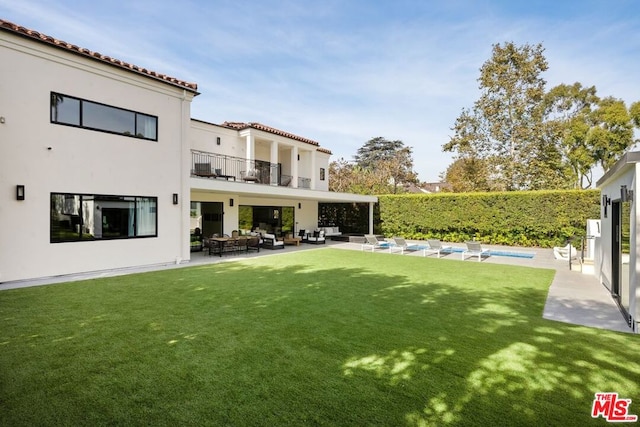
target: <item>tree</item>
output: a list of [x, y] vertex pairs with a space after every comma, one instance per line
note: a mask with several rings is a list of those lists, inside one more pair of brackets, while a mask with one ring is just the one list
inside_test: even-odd
[[556, 147], [562, 157], [567, 173], [572, 179], [573, 188], [589, 188], [592, 183], [592, 168], [598, 164], [606, 171], [634, 144], [633, 133], [635, 109], [636, 102], [628, 109], [623, 101], [610, 97], [602, 99], [598, 98], [595, 86], [584, 88], [578, 82], [570, 86], [563, 84], [552, 89], [545, 98], [545, 122], [547, 130], [547, 136], [557, 142]]
[[487, 160], [491, 158], [490, 171], [499, 187], [509, 190], [524, 189], [535, 187], [535, 171], [530, 166], [532, 161], [540, 161], [542, 148], [540, 136], [542, 125], [542, 111], [540, 102], [544, 97], [546, 83], [539, 75], [548, 68], [541, 43], [535, 46], [526, 45], [519, 47], [511, 42], [502, 46], [498, 44], [494, 45], [491, 59], [484, 63], [480, 70], [479, 85], [481, 96], [475, 103], [472, 110], [465, 110], [457, 120], [454, 128], [455, 134], [448, 143], [443, 146], [444, 151], [455, 151], [467, 157], [471, 154], [476, 158]]
[[[454, 160], [462, 163], [445, 173], [457, 179], [475, 180], [453, 188], [488, 188], [495, 190], [586, 188], [592, 184], [591, 171], [598, 163], [606, 172], [633, 144], [633, 126], [640, 128], [640, 103], [634, 103], [628, 110], [623, 101], [610, 97], [601, 99], [597, 96], [595, 87], [583, 87], [579, 82], [572, 85], [560, 85], [545, 93], [545, 82], [540, 76], [548, 67], [541, 44], [534, 46], [526, 45], [519, 47], [511, 43], [493, 45], [492, 57], [481, 67], [479, 80], [482, 94], [471, 109], [463, 109], [452, 128], [454, 135], [443, 147], [444, 151], [456, 152]], [[467, 169], [472, 166], [485, 168], [482, 172], [472, 173]]]
[[594, 86], [584, 88], [579, 82], [572, 85], [561, 84], [550, 90], [545, 97], [545, 109], [546, 135], [549, 140], [556, 141], [558, 150], [564, 162], [564, 166], [572, 188], [589, 188], [592, 183], [592, 176], [591, 172], [594, 161], [592, 153], [588, 146], [588, 135], [593, 122], [592, 114], [599, 101]]
[[483, 192], [496, 190], [488, 175], [487, 160], [470, 157], [461, 157], [456, 160], [448, 167], [446, 171], [440, 178], [451, 185], [451, 191], [456, 192]]
[[640, 129], [640, 101], [639, 101], [632, 104], [629, 110], [630, 115], [634, 126]]
[[386, 173], [381, 173], [376, 169], [365, 169], [356, 164], [350, 163], [342, 158], [329, 164], [329, 191], [344, 192], [359, 194], [387, 194], [392, 192], [392, 187], [389, 183], [389, 175]]
[[605, 172], [633, 145], [633, 125], [629, 111], [622, 100], [615, 99], [612, 97], [608, 97], [599, 102], [598, 109], [593, 112], [594, 120], [594, 125], [590, 131], [588, 138], [588, 144], [591, 149], [594, 156], [594, 160], [603, 168]]
[[404, 146], [403, 142], [399, 140], [390, 141], [383, 137], [376, 137], [366, 142], [364, 146], [358, 149], [357, 153], [354, 157], [356, 163], [362, 170], [375, 171], [381, 178], [386, 179], [392, 189], [392, 193], [397, 193], [402, 184], [408, 182], [417, 183], [417, 175], [413, 170], [412, 148]]

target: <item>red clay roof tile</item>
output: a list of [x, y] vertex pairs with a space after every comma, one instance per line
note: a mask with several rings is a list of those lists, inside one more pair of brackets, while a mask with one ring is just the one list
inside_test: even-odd
[[172, 77], [139, 67], [111, 57], [65, 42], [18, 25], [2, 19], [0, 19], [0, 30], [9, 32], [66, 50], [72, 53], [91, 58], [113, 66], [137, 73], [147, 77], [162, 81], [168, 84], [186, 89], [197, 94], [197, 84], [184, 81]]

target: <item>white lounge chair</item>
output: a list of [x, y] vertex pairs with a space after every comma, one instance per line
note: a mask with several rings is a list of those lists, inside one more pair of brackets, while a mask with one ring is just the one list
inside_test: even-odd
[[442, 245], [441, 241], [437, 239], [428, 239], [427, 242], [429, 246], [428, 248], [424, 249], [423, 256], [427, 256], [427, 254], [436, 254], [439, 259], [441, 252], [450, 252], [452, 246], [448, 246]]
[[418, 251], [425, 248], [421, 246], [416, 244], [408, 244], [403, 237], [393, 237], [394, 242], [395, 244], [389, 246], [389, 251], [390, 253], [398, 251], [403, 255], [405, 251], [409, 252], [414, 251]]
[[563, 260], [567, 260], [576, 258], [578, 253], [576, 248], [570, 244], [568, 244], [564, 247], [553, 247], [553, 251], [555, 259]]
[[378, 240], [378, 238], [374, 235], [365, 235], [366, 243], [362, 244], [362, 250], [370, 249], [372, 253], [375, 249], [389, 249], [392, 243], [385, 241]]
[[482, 259], [482, 255], [489, 255], [489, 249], [483, 249], [480, 242], [471, 241], [473, 242], [466, 242], [467, 250], [462, 252], [462, 260], [465, 261], [465, 255], [473, 256], [477, 256], [479, 263]]

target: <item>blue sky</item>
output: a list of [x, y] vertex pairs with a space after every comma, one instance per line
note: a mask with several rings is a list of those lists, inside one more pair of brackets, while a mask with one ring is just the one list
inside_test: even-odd
[[637, 0], [504, 0], [377, 0], [273, 0], [89, 1], [0, 0], [1, 18], [86, 48], [197, 84], [201, 93], [192, 104], [192, 118], [217, 123], [228, 121], [259, 122], [315, 140], [333, 152], [333, 159], [352, 159], [358, 148], [374, 136], [401, 140], [413, 149], [415, 168], [422, 181], [434, 182], [453, 160], [451, 155], [440, 150], [452, 134], [450, 129], [463, 108], [471, 107], [480, 94], [478, 88], [479, 67], [490, 58], [493, 43], [543, 44], [550, 69], [544, 74], [548, 89], [560, 83], [595, 85], [600, 96], [613, 96], [629, 103], [640, 100], [640, 5]]

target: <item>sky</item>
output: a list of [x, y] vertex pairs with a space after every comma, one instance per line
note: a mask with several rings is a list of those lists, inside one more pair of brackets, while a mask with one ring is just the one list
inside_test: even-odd
[[547, 90], [562, 83], [596, 87], [599, 95], [623, 99], [628, 105], [640, 99], [640, 0], [267, 0], [130, 0], [90, 1], [0, 0], [0, 18], [79, 46], [186, 81], [197, 83], [200, 94], [192, 101], [191, 118], [219, 124], [226, 121], [257, 122], [317, 141], [333, 153], [332, 160], [352, 160], [358, 149], [375, 136], [400, 141], [413, 150], [414, 168], [422, 182], [436, 182], [453, 160], [452, 154], [443, 152], [441, 147], [449, 141], [456, 118], [479, 98], [478, 80], [480, 67], [491, 57], [493, 44], [542, 44], [550, 68], [542, 76], [547, 82]]

